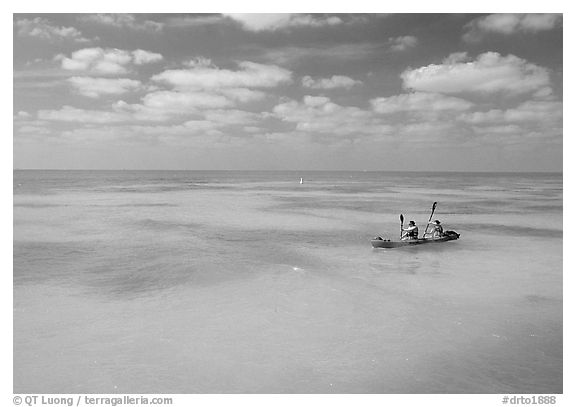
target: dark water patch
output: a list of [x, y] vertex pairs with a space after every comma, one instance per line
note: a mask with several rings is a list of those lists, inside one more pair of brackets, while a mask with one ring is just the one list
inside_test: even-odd
[[70, 204], [43, 203], [29, 203], [23, 202], [25, 203], [14, 203], [14, 207], [26, 208], [37, 209], [56, 208], [61, 207], [65, 207], [74, 206]]
[[138, 229], [143, 228], [149, 230], [167, 232], [174, 231], [183, 232], [187, 232], [195, 234], [200, 230], [203, 230], [204, 226], [198, 223], [188, 222], [179, 222], [163, 220], [151, 219], [144, 219], [133, 222], [132, 220], [129, 224], [136, 226]]
[[538, 204], [534, 205], [525, 205], [524, 207], [525, 209], [530, 211], [542, 213], [545, 212], [563, 212], [563, 205], [561, 204]]
[[544, 306], [551, 306], [549, 305], [555, 306], [562, 307], [562, 298], [556, 298], [548, 296], [535, 294], [530, 294], [532, 295], [527, 295], [523, 297], [523, 302], [533, 306], [539, 307]]
[[163, 203], [131, 203], [129, 204], [108, 205], [92, 205], [95, 206], [104, 206], [123, 207], [173, 207], [177, 207], [179, 206], [175, 204]]
[[69, 282], [71, 278], [75, 280], [82, 271], [83, 265], [97, 257], [101, 246], [100, 242], [83, 243], [73, 242], [25, 242], [15, 242], [13, 248], [13, 280], [15, 285], [30, 283], [40, 283], [47, 280], [60, 279], [65, 282]]
[[166, 253], [167, 248], [156, 248], [152, 250], [148, 247], [131, 247], [115, 251], [119, 252], [117, 258], [110, 256], [87, 268], [86, 275], [82, 280], [82, 285], [87, 288], [89, 293], [99, 296], [121, 297], [125, 299], [149, 295], [187, 283], [196, 271], [194, 265], [186, 264], [184, 256], [180, 253], [174, 253], [173, 257]]

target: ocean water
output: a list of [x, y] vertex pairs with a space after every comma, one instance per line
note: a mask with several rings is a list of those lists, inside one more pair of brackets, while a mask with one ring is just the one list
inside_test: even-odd
[[[14, 393], [562, 393], [562, 174], [494, 174], [350, 172], [21, 171], [14, 171], [14, 291]], [[459, 241], [389, 250], [371, 249], [371, 237], [398, 238], [400, 213], [422, 226], [428, 219], [433, 200], [439, 202], [434, 216], [448, 229], [462, 233]]]

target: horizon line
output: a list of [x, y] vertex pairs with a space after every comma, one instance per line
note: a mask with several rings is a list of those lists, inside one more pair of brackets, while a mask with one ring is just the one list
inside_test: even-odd
[[73, 168], [66, 169], [56, 168], [13, 168], [13, 171], [135, 171], [171, 171], [175, 172], [180, 171], [192, 171], [237, 172], [390, 172], [413, 173], [486, 173], [495, 173], [499, 174], [506, 173], [517, 174], [522, 173], [531, 174], [563, 174], [563, 170], [521, 170], [517, 171], [509, 170], [496, 171], [490, 170], [477, 170], [473, 171], [459, 170], [398, 170], [394, 169], [388, 170], [347, 169], [123, 169], [111, 168], [107, 169]]

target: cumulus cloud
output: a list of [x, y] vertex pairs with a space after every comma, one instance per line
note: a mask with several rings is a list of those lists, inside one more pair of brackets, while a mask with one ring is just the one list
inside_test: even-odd
[[30, 113], [29, 113], [25, 111], [18, 111], [14, 116], [15, 119], [27, 119], [31, 117]]
[[301, 102], [293, 100], [279, 104], [273, 108], [273, 114], [282, 121], [294, 123], [297, 131], [313, 133], [326, 133], [330, 135], [349, 136], [357, 137], [358, 135], [387, 133], [391, 128], [371, 112], [356, 107], [339, 105], [334, 103], [327, 97], [313, 96], [305, 96]]
[[152, 77], [153, 82], [168, 85], [173, 89], [167, 90], [155, 90], [142, 97], [140, 103], [130, 104], [122, 101], [115, 104], [114, 108], [118, 111], [131, 113], [137, 117], [143, 117], [147, 120], [163, 121], [191, 114], [200, 114], [207, 109], [220, 109], [234, 107], [239, 104], [260, 101], [268, 95], [260, 89], [273, 87], [291, 81], [291, 72], [277, 66], [257, 64], [250, 62], [240, 62], [238, 70], [221, 69], [213, 65], [211, 61], [206, 59], [202, 59], [185, 64], [191, 68], [165, 71]]
[[342, 24], [343, 20], [339, 17], [335, 16], [307, 15], [285, 13], [283, 14], [259, 13], [224, 13], [225, 16], [239, 23], [245, 30], [257, 32], [260, 31], [270, 31], [286, 29], [294, 27], [304, 27], [302, 26], [316, 27], [329, 26]]
[[219, 14], [203, 14], [199, 15], [195, 15], [181, 16], [182, 15], [168, 17], [165, 21], [166, 26], [175, 28], [179, 28], [194, 27], [212, 25], [221, 23], [226, 18]]
[[81, 43], [90, 41], [89, 39], [85, 38], [79, 30], [73, 27], [56, 26], [51, 24], [48, 20], [40, 17], [37, 17], [33, 19], [22, 19], [16, 20], [15, 25], [17, 29], [17, 35], [21, 37], [28, 37], [51, 41], [59, 41], [66, 40]]
[[414, 36], [399, 36], [401, 37], [389, 38], [389, 42], [391, 45], [391, 49], [395, 51], [403, 51], [415, 47], [418, 43], [418, 39]]
[[261, 114], [234, 109], [219, 109], [217, 110], [208, 110], [203, 113], [205, 118], [210, 121], [230, 125], [246, 125], [256, 123], [261, 119]]
[[67, 80], [79, 94], [93, 98], [97, 98], [103, 95], [119, 95], [138, 89], [142, 85], [140, 81], [125, 78], [115, 79], [102, 78], [82, 77], [72, 77]]
[[166, 83], [178, 88], [194, 88], [203, 89], [226, 88], [269, 88], [274, 87], [291, 82], [291, 71], [274, 65], [265, 65], [247, 61], [243, 61], [238, 64], [239, 70], [220, 69], [215, 67], [203, 66], [195, 66], [189, 69], [167, 70], [152, 77], [153, 81]]
[[223, 96], [204, 92], [188, 92], [166, 91], [157, 91], [145, 95], [142, 99], [144, 106], [164, 110], [168, 110], [181, 113], [186, 113], [198, 108], [217, 108], [231, 106], [233, 103], [227, 98]]
[[446, 60], [441, 64], [433, 64], [415, 69], [407, 69], [401, 75], [405, 88], [421, 91], [454, 94], [458, 93], [473, 92], [488, 94], [501, 92], [511, 94], [523, 94], [538, 91], [543, 88], [549, 87], [550, 80], [548, 71], [544, 68], [531, 63], [513, 55], [503, 56], [495, 52], [487, 52], [478, 56], [476, 60], [466, 62], [462, 53]]
[[363, 83], [346, 76], [334, 75], [330, 78], [321, 78], [315, 79], [309, 76], [304, 76], [302, 79], [302, 86], [313, 89], [333, 89], [340, 88], [349, 89], [355, 85]]
[[124, 122], [132, 119], [131, 117], [117, 112], [104, 111], [100, 110], [90, 110], [77, 108], [66, 105], [58, 110], [39, 110], [37, 114], [39, 119], [43, 120], [52, 121], [72, 122], [81, 123], [94, 123], [103, 124]]
[[90, 15], [86, 15], [79, 17], [79, 20], [83, 21], [120, 28], [126, 28], [134, 30], [147, 31], [159, 31], [163, 29], [164, 25], [165, 24], [153, 21], [141, 19], [132, 14], [94, 14]]
[[516, 107], [508, 109], [493, 109], [486, 111], [478, 111], [461, 115], [458, 120], [471, 124], [478, 125], [483, 125], [503, 123], [515, 123], [519, 124], [532, 122], [533, 123], [549, 123], [554, 122], [561, 125], [563, 113], [562, 108], [562, 102], [556, 101], [541, 101], [529, 100]]
[[262, 100], [268, 95], [264, 92], [257, 90], [245, 88], [221, 88], [214, 91], [228, 98], [237, 102], [244, 103], [252, 102]]
[[124, 101], [119, 101], [114, 104], [113, 108], [116, 112], [132, 116], [135, 120], [154, 121], [166, 121], [180, 117], [180, 118], [200, 115], [203, 109], [217, 109], [233, 107], [236, 103], [228, 97], [214, 93], [199, 91], [190, 91], [186, 92], [174, 91], [154, 91], [144, 96], [139, 103], [130, 104]]
[[558, 26], [562, 20], [562, 14], [492, 14], [487, 16], [477, 18], [468, 23], [464, 28], [467, 30], [463, 37], [464, 41], [472, 42], [480, 40], [487, 34], [492, 33], [507, 35], [518, 33], [533, 33], [541, 31], [550, 30]]
[[96, 74], [113, 75], [125, 74], [129, 72], [132, 65], [141, 65], [160, 61], [163, 59], [162, 55], [155, 53], [138, 49], [134, 51], [130, 51], [112, 48], [104, 48], [96, 47], [94, 48], [86, 48], [78, 50], [72, 53], [70, 57], [60, 55], [56, 58], [61, 60], [61, 65], [63, 69], [68, 70], [83, 71]]
[[143, 50], [137, 49], [138, 50], [132, 51], [133, 61], [135, 65], [141, 65], [158, 62], [163, 60], [163, 56], [161, 54]]
[[183, 63], [185, 66], [191, 68], [216, 68], [216, 66], [215, 66], [210, 58], [202, 57], [197, 57]]
[[373, 110], [379, 113], [388, 114], [400, 112], [429, 111], [462, 111], [469, 110], [474, 104], [461, 98], [434, 93], [414, 92], [415, 93], [404, 94], [388, 97], [374, 98], [371, 102]]

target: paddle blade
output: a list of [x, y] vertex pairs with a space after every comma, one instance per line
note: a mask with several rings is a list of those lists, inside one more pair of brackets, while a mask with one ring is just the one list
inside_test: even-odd
[[400, 214], [400, 220], [402, 224], [404, 220], [403, 214]]
[[438, 202], [434, 202], [433, 204], [432, 211], [434, 211], [436, 209], [437, 203]]

